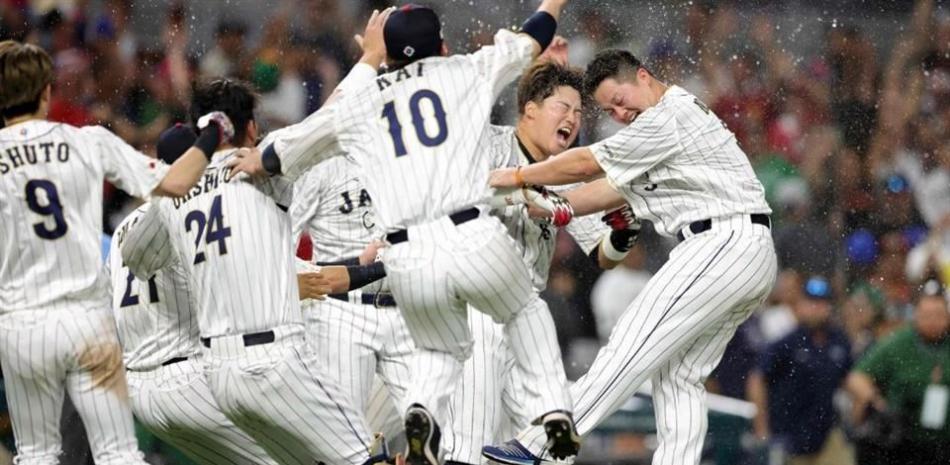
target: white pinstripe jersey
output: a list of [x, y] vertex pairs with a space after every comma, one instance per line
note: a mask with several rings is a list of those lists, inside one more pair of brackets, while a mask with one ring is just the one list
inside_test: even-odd
[[313, 245], [313, 262], [335, 262], [358, 256], [372, 239], [375, 225], [375, 218], [370, 197], [358, 179], [358, 167], [346, 157], [335, 157], [310, 169], [294, 183], [294, 198], [289, 212], [292, 219], [294, 244], [304, 230], [309, 230]]
[[137, 277], [147, 277], [177, 261], [183, 265], [194, 287], [199, 313], [198, 318], [202, 337], [209, 337], [263, 331], [277, 326], [301, 322], [289, 216], [281, 205], [289, 205], [292, 187], [281, 177], [252, 180], [243, 174], [227, 181], [227, 164], [235, 150], [225, 150], [215, 153], [202, 178], [189, 194], [181, 198], [157, 200], [128, 232], [120, 248], [126, 264]]
[[167, 172], [167, 166], [155, 159], [142, 154], [102, 127], [77, 127], [37, 119], [0, 129], [0, 214], [4, 219], [0, 224], [0, 312], [97, 306], [106, 308], [108, 304], [109, 282], [101, 260], [103, 180], [107, 179], [129, 194], [138, 197], [148, 197]]
[[503, 30], [496, 35], [494, 45], [484, 47], [473, 54], [425, 58], [400, 69], [379, 76], [372, 82], [342, 94], [338, 102], [317, 113], [300, 125], [303, 130], [276, 143], [275, 148], [281, 158], [283, 171], [291, 175], [342, 151], [356, 161], [360, 168], [362, 183], [373, 200], [379, 227], [382, 232], [389, 232], [440, 218], [454, 212], [487, 202], [491, 194], [488, 183], [490, 159], [484, 145], [492, 106], [502, 89], [519, 75], [532, 59], [533, 38]]
[[732, 216], [737, 214], [772, 213], [764, 198], [764, 191], [743, 151], [739, 147], [734, 136], [716, 115], [694, 96], [678, 86], [670, 86], [657, 105], [641, 113], [635, 121], [612, 136], [590, 147], [610, 182], [627, 200], [638, 217], [651, 221], [659, 234], [674, 236], [683, 228], [694, 221]]
[[195, 311], [194, 296], [185, 269], [176, 261], [165, 269], [157, 271], [149, 280], [136, 279], [122, 261], [120, 247], [128, 231], [149, 208], [147, 203], [137, 209], [125, 218], [117, 228], [110, 246], [108, 265], [111, 273], [112, 287], [112, 303], [118, 335], [123, 351], [123, 360], [128, 370], [145, 371], [160, 367], [163, 362], [178, 357], [191, 356], [199, 352], [199, 331]]
[[[532, 272], [532, 279], [538, 291], [545, 289], [556, 245], [557, 229], [546, 221], [529, 218], [526, 205], [507, 206], [503, 211], [494, 210], [492, 214], [498, 217], [508, 229], [510, 235], [521, 247], [524, 260]], [[492, 169], [527, 165], [531, 162], [521, 148], [516, 137], [515, 127], [505, 126], [490, 126], [489, 145], [493, 160]], [[565, 228], [584, 252], [588, 254], [596, 247], [609, 230], [608, 226], [600, 220], [601, 213], [575, 217]], [[559, 187], [558, 191], [570, 190], [580, 184]]]

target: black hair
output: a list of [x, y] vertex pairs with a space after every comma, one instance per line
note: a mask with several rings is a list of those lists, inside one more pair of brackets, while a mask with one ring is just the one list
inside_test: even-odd
[[600, 84], [606, 79], [619, 77], [623, 74], [634, 73], [641, 68], [645, 68], [641, 61], [631, 53], [623, 50], [615, 49], [600, 52], [596, 55], [593, 61], [589, 64], [585, 73], [584, 84], [584, 93], [590, 97]]
[[257, 105], [258, 97], [249, 83], [240, 80], [227, 78], [218, 78], [210, 81], [203, 81], [196, 83], [193, 89], [190, 115], [193, 125], [197, 125], [197, 121], [201, 116], [214, 111], [220, 111], [225, 113], [231, 121], [234, 127], [235, 133], [233, 140], [237, 144], [242, 144], [246, 137], [247, 124], [254, 119], [254, 112]]

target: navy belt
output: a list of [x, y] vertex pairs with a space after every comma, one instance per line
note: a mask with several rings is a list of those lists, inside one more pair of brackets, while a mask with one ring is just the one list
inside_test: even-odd
[[[392, 294], [386, 293], [362, 293], [360, 298], [361, 304], [379, 307], [393, 307], [397, 306], [396, 302]], [[332, 294], [327, 297], [342, 301], [349, 302], [348, 294]]]
[[[699, 220], [689, 224], [685, 229], [689, 229], [692, 234], [698, 234], [710, 230], [712, 227], [712, 219], [707, 219], [703, 220]], [[765, 214], [749, 214], [750, 219], [753, 224], [759, 224], [770, 228], [771, 224], [769, 216]], [[685, 240], [685, 236], [681, 230], [677, 235], [678, 240], [682, 241]]]
[[[267, 331], [255, 333], [250, 333], [242, 335], [244, 346], [247, 347], [258, 345], [271, 343], [275, 341], [276, 339], [274, 331]], [[211, 338], [201, 338], [201, 344], [207, 348], [211, 348]]]
[[[449, 215], [450, 220], [456, 225], [459, 225], [477, 218], [481, 214], [478, 209], [473, 207], [468, 209], [459, 211]], [[408, 235], [407, 230], [403, 229], [386, 235], [387, 241], [391, 244], [397, 244], [408, 240]]]
[[166, 366], [186, 361], [188, 360], [188, 357], [176, 357], [169, 359], [161, 363], [161, 366]]

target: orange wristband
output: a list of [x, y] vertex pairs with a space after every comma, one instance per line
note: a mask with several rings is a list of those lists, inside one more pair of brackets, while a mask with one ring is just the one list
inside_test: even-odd
[[520, 187], [524, 187], [525, 183], [524, 178], [522, 172], [522, 166], [518, 166], [514, 174], [515, 181], [519, 188]]

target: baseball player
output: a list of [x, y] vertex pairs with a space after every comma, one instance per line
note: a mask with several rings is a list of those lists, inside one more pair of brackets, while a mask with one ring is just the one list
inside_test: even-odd
[[388, 72], [325, 111], [318, 111], [295, 131], [259, 153], [250, 150], [241, 154], [232, 169], [253, 174], [296, 173], [342, 151], [359, 164], [362, 183], [373, 200], [377, 223], [391, 245], [383, 257], [389, 281], [417, 348], [412, 357], [410, 386], [404, 404], [408, 464], [439, 464], [441, 434], [439, 424], [445, 424], [448, 399], [471, 351], [472, 340], [467, 316], [469, 304], [503, 323], [531, 402], [528, 411], [544, 426], [553, 454], [562, 457], [575, 454], [578, 444], [569, 410], [570, 401], [552, 319], [547, 309], [526, 306], [535, 294], [527, 268], [501, 222], [487, 214], [490, 191], [486, 184], [490, 160], [482, 146], [492, 105], [503, 87], [516, 77], [552, 41], [564, 0], [543, 0], [538, 12], [526, 21], [520, 34], [501, 30], [492, 45], [470, 55], [446, 56], [439, 18], [431, 9], [408, 5], [393, 13], [385, 27]]
[[[117, 229], [110, 246], [109, 263], [113, 286], [112, 300], [119, 340], [122, 346], [133, 413], [147, 428], [200, 464], [276, 464], [255, 441], [226, 418], [215, 401], [205, 378], [204, 363], [200, 358], [199, 331], [194, 309], [195, 296], [186, 272], [179, 263], [158, 272], [147, 280], [136, 279], [122, 262], [119, 248], [125, 237], [125, 233], [150, 207], [146, 204], [127, 216]], [[189, 127], [178, 125], [164, 132], [157, 143], [158, 157], [171, 164], [197, 137]]]
[[[133, 196], [184, 195], [200, 176], [208, 160], [200, 149], [192, 148], [171, 167], [138, 152], [102, 127], [79, 128], [46, 121], [51, 93], [52, 63], [48, 54], [36, 46], [4, 40], [0, 45], [0, 108], [6, 126], [0, 130], [0, 209], [5, 219], [0, 226], [0, 354], [17, 446], [17, 464], [57, 464], [62, 447], [59, 426], [64, 394], [68, 393], [85, 425], [96, 464], [144, 464], [135, 439], [124, 371], [109, 300], [109, 281], [100, 256], [103, 181], [107, 179]], [[216, 141], [221, 134], [209, 130], [205, 140]]]
[[[303, 306], [308, 332], [308, 342], [321, 366], [334, 376], [357, 411], [366, 412], [375, 376], [379, 376], [393, 400], [399, 405], [406, 392], [409, 379], [409, 358], [413, 350], [410, 334], [391, 294], [383, 291], [382, 282], [346, 293], [330, 295], [330, 299]], [[313, 246], [313, 260], [316, 265], [347, 264], [360, 265], [359, 255], [363, 254], [363, 266], [375, 260], [377, 247], [371, 247], [364, 253], [364, 247], [373, 242], [374, 217], [371, 198], [358, 179], [356, 164], [344, 157], [335, 157], [311, 169], [294, 184], [294, 198], [289, 212], [292, 220], [292, 238], [298, 238], [304, 230], [309, 230]], [[399, 432], [382, 430], [385, 418], [366, 417], [375, 431], [382, 431], [389, 437]]]
[[[246, 83], [223, 79], [195, 86], [191, 115], [196, 116], [219, 110], [235, 125], [233, 142], [221, 143], [201, 182], [185, 197], [155, 202], [125, 234], [121, 247], [122, 256], [132, 273], [143, 279], [179, 263], [195, 285], [201, 343], [207, 349], [209, 388], [225, 415], [258, 442], [276, 462], [284, 464], [311, 464], [316, 461], [335, 464], [371, 464], [380, 458], [370, 456], [370, 439], [362, 415], [353, 408], [345, 394], [305, 348], [291, 235], [290, 216], [286, 214], [293, 178], [251, 179], [245, 176], [227, 177], [227, 164], [238, 147], [254, 144], [257, 128], [253, 118], [257, 98]], [[370, 21], [369, 29], [378, 24], [375, 40], [382, 49], [382, 25], [385, 17], [376, 13]], [[377, 67], [364, 63], [359, 67]]]
[[[698, 464], [707, 424], [703, 381], [717, 364], [735, 329], [768, 296], [776, 275], [776, 258], [769, 228], [769, 210], [762, 189], [734, 136], [702, 102], [681, 88], [658, 81], [632, 54], [622, 51], [600, 52], [586, 72], [585, 86], [603, 110], [628, 127], [593, 146], [573, 149], [539, 164], [493, 172], [493, 186], [517, 186], [524, 183], [556, 185], [588, 180], [604, 172], [607, 179], [575, 191], [597, 196], [567, 195], [581, 214], [626, 200], [640, 218], [651, 220], [659, 234], [678, 237], [681, 242], [620, 319], [586, 376], [571, 387], [579, 433], [586, 434], [621, 406], [647, 379], [652, 382], [659, 442], [653, 464]], [[505, 445], [485, 447], [483, 456], [505, 464], [532, 464], [548, 458], [543, 431], [529, 427]]]
[[[520, 389], [521, 377], [510, 369], [513, 365], [501, 326], [479, 312], [472, 312], [472, 331], [476, 336], [473, 356], [467, 362], [452, 404], [454, 422], [448, 448], [449, 463], [481, 464], [481, 447], [496, 441], [503, 422], [507, 419], [517, 430], [527, 426], [532, 419], [524, 416]], [[529, 68], [519, 80], [517, 96], [520, 118], [514, 127], [493, 126], [489, 136], [494, 168], [522, 166], [545, 160], [569, 148], [574, 142], [579, 132], [581, 122], [583, 74], [553, 62], [541, 61]], [[548, 219], [531, 219], [525, 204], [496, 209], [493, 213], [500, 218], [523, 251], [523, 259], [531, 271], [533, 284], [538, 293], [545, 289], [558, 232]], [[603, 223], [599, 215], [588, 215], [573, 219], [565, 228], [583, 250], [603, 268], [613, 268], [631, 248], [639, 232], [639, 223], [628, 222], [614, 230]], [[566, 59], [566, 43], [558, 37], [545, 54], [562, 47]], [[544, 300], [535, 297], [528, 305], [548, 308]], [[624, 211], [609, 213], [608, 218], [622, 216]]]

